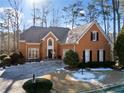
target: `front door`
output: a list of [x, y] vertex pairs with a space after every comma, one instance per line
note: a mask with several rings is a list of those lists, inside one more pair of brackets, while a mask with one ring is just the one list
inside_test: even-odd
[[85, 50], [85, 62], [89, 62], [90, 60], [90, 50]]
[[48, 58], [51, 59], [52, 59], [52, 51], [53, 53], [52, 49], [48, 49]]

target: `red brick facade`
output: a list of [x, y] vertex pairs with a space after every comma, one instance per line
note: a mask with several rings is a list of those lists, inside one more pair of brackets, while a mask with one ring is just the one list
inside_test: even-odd
[[[104, 53], [103, 55], [100, 51], [99, 54], [101, 53], [102, 57], [104, 55], [104, 60], [106, 61], [110, 61], [111, 59], [111, 48], [109, 40], [107, 39], [105, 35], [97, 25], [98, 24], [94, 24], [93, 26], [88, 29], [84, 35], [82, 35], [76, 43], [68, 44], [70, 43], [61, 43], [57, 37], [52, 33], [51, 32], [46, 35], [43, 39], [41, 39], [39, 43], [30, 43], [25, 41], [20, 40], [20, 46], [19, 48], [20, 50], [26, 58], [27, 60], [28, 58], [28, 49], [31, 48], [37, 48], [39, 52], [38, 51], [39, 56], [38, 57], [40, 60], [50, 57], [51, 50], [52, 52], [51, 58], [56, 58], [61, 57], [62, 59], [64, 55], [64, 51], [67, 50], [71, 49], [77, 52], [79, 55], [80, 60], [84, 60], [84, 59], [86, 60], [88, 57], [86, 59], [84, 57], [89, 54], [87, 53], [89, 52], [85, 53], [84, 52], [85, 56], [83, 56], [83, 53], [85, 50], [91, 51], [90, 53], [93, 55], [90, 55], [90, 59], [93, 61], [98, 61], [98, 50], [104, 50], [105, 54]], [[98, 41], [91, 41], [91, 32], [93, 32], [93, 31], [97, 32], [99, 37]], [[49, 42], [49, 40], [50, 38], [52, 42], [52, 46], [48, 46]]]

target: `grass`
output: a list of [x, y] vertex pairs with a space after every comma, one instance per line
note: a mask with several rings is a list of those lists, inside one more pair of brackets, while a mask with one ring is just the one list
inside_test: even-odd
[[[52, 93], [79, 93], [84, 91], [88, 91], [94, 89], [100, 89], [101, 87], [101, 86], [86, 82], [80, 81], [75, 80], [72, 76], [71, 73], [72, 75], [72, 71], [67, 72], [65, 71], [60, 71], [62, 70], [54, 72], [53, 72], [43, 76], [41, 77], [46, 78], [52, 81], [53, 83], [53, 88]], [[120, 82], [124, 81], [124, 72], [116, 71], [92, 71], [92, 73], [93, 73], [97, 76], [95, 77], [103, 75], [107, 76], [105, 78], [105, 79], [98, 81], [100, 82], [107, 85], [111, 84], [115, 85], [113, 84], [122, 83]]]

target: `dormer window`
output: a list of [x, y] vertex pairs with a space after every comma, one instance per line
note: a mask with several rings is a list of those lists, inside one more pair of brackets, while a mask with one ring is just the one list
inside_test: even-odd
[[98, 41], [98, 32], [94, 31], [92, 32], [91, 33], [91, 41]]

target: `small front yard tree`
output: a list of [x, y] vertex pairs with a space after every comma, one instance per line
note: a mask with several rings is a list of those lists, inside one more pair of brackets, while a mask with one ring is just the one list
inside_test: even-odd
[[121, 32], [119, 34], [117, 38], [117, 40], [115, 44], [115, 47], [114, 48], [117, 56], [121, 65], [124, 65], [124, 27], [123, 27]]
[[71, 67], [77, 67], [77, 66], [79, 63], [79, 57], [76, 51], [75, 53], [73, 50], [70, 50], [66, 52], [65, 55], [64, 59], [64, 63], [70, 66]]

